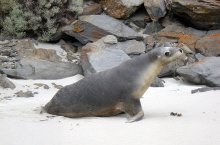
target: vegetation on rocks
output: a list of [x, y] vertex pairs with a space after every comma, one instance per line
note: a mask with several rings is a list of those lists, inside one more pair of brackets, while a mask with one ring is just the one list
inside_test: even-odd
[[[4, 18], [3, 23], [2, 21], [3, 33], [6, 35], [12, 36], [18, 38], [22, 38], [28, 36], [34, 36], [39, 38], [40, 40], [45, 41], [49, 41], [52, 36], [56, 33], [59, 27], [59, 25], [58, 20], [67, 7], [70, 12], [74, 12], [77, 13], [81, 10], [78, 7], [80, 6], [80, 1], [55, 0], [51, 0], [47, 1], [43, 0], [10, 0], [8, 1], [3, 4], [8, 6], [3, 9], [0, 10], [4, 12], [7, 10], [11, 8], [11, 10]], [[74, 8], [75, 5], [77, 8]]]

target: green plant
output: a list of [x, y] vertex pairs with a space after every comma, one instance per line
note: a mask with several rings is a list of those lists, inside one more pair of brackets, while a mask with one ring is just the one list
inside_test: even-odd
[[13, 0], [1, 0], [0, 3], [0, 15], [3, 15], [8, 13], [13, 7], [15, 3], [15, 1]]
[[[15, 5], [10, 12], [5, 18], [3, 22], [3, 33], [17, 38], [20, 38], [28, 36], [37, 36], [40, 40], [45, 41], [49, 41], [51, 38], [57, 31], [59, 27], [58, 18], [59, 20], [59, 15], [65, 10], [68, 5], [67, 0], [18, 0], [14, 0]], [[75, 11], [74, 9], [71, 11]]]

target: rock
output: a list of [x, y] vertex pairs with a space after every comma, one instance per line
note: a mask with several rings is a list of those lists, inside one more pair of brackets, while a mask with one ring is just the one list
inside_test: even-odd
[[106, 15], [91, 15], [89, 16], [81, 16], [79, 19], [84, 22], [86, 22], [101, 29], [105, 30], [105, 32], [109, 33], [116, 36], [116, 37], [121, 39], [125, 40], [130, 39], [143, 39], [141, 35], [136, 32], [132, 29], [127, 26], [120, 21], [111, 17], [110, 17]]
[[110, 47], [108, 48], [113, 49], [118, 49], [123, 50], [126, 54], [130, 55], [134, 54], [138, 55], [137, 54], [139, 55], [145, 53], [146, 49], [146, 48], [145, 44], [141, 41], [131, 40], [127, 40], [129, 41], [122, 42], [118, 42], [118, 44], [114, 45], [113, 45]]
[[64, 49], [67, 54], [67, 56], [66, 56], [69, 62], [73, 62], [79, 60], [75, 57], [75, 53], [76, 54], [78, 49], [76, 47], [69, 43], [67, 43], [63, 41], [61, 45], [61, 49], [62, 47], [63, 51]]
[[18, 50], [23, 49], [35, 49], [35, 47], [33, 41], [29, 39], [24, 39], [22, 40], [21, 40], [16, 43], [15, 43], [14, 47], [16, 44], [16, 47]]
[[163, 28], [163, 27], [159, 22], [155, 21], [152, 22], [147, 24], [145, 29], [144, 34], [149, 34], [147, 35], [151, 34], [156, 33], [162, 30]]
[[4, 47], [0, 49], [0, 55], [5, 56], [9, 56], [16, 50], [12, 50], [12, 48], [10, 47]]
[[39, 83], [37, 83], [33, 84], [37, 86], [38, 87], [34, 89], [37, 89], [41, 87], [43, 87], [45, 89], [49, 89], [50, 88], [47, 84]]
[[143, 0], [100, 0], [100, 4], [101, 3], [104, 10], [107, 14], [115, 18], [123, 18], [123, 19], [127, 18], [137, 10], [139, 6], [143, 4]]
[[72, 63], [57, 62], [53, 62], [44, 60], [36, 59], [24, 58], [17, 64], [19, 65], [15, 68], [17, 69], [3, 69], [1, 70], [5, 72], [4, 73], [10, 76], [15, 78], [30, 79], [47, 79], [45, 80], [54, 79], [61, 79], [67, 77], [73, 76], [77, 74], [82, 74], [82, 70], [80, 66], [76, 64]]
[[154, 48], [157, 42], [156, 37], [155, 39], [154, 35], [151, 35], [147, 36], [144, 40], [144, 42], [147, 46], [146, 50], [147, 48], [147, 52]]
[[5, 88], [15, 89], [17, 87], [6, 77], [8, 76], [4, 74], [0, 74], [0, 87]]
[[6, 56], [0, 56], [0, 62], [9, 62], [11, 60]]
[[203, 88], [199, 88], [197, 89], [191, 90], [191, 94], [198, 93], [198, 92], [202, 92], [213, 91], [220, 90], [220, 87], [201, 87]]
[[53, 88], [60, 89], [64, 87], [62, 85], [58, 85], [54, 83], [51, 84], [55, 87]]
[[18, 96], [16, 97], [24, 97], [29, 98], [30, 97], [34, 97], [34, 94], [30, 91], [25, 91], [27, 92], [21, 91], [14, 93]]
[[107, 35], [108, 35], [112, 34], [110, 33], [105, 30], [87, 22], [78, 20], [74, 23], [70, 25], [66, 26], [62, 28], [62, 32], [66, 35], [74, 38], [84, 45], [88, 43], [89, 42], [94, 42]]
[[104, 43], [107, 44], [117, 44], [118, 42], [117, 38], [115, 36], [111, 35], [107, 35], [103, 40]]
[[151, 87], [164, 87], [164, 81], [161, 79], [157, 77], [156, 77], [155, 81], [151, 84]]
[[5, 41], [0, 41], [0, 45], [4, 45], [10, 43], [10, 41], [8, 40], [3, 40]]
[[72, 24], [64, 27], [62, 29], [63, 33], [78, 40], [79, 41], [83, 44], [87, 44], [89, 42], [94, 42], [98, 40], [107, 35], [115, 35], [119, 40], [138, 39], [143, 39], [141, 35], [136, 32], [132, 29], [127, 26], [120, 21], [105, 15], [91, 15], [87, 16], [82, 16], [78, 19], [81, 19]]
[[102, 9], [101, 4], [96, 3], [92, 1], [86, 1], [83, 5], [83, 11], [82, 15], [96, 15], [101, 13], [102, 11]]
[[157, 21], [161, 18], [165, 16], [167, 12], [166, 9], [165, 1], [163, 0], [144, 0], [144, 5], [150, 17], [153, 21]]
[[199, 53], [196, 53], [195, 55], [196, 61], [200, 61], [205, 58], [205, 56]]
[[147, 22], [151, 22], [152, 21], [149, 15], [146, 11], [145, 8], [140, 8], [139, 10], [132, 15], [131, 16], [128, 20], [130, 22], [131, 22], [137, 26], [141, 28], [145, 28], [147, 23]]
[[210, 33], [198, 40], [195, 46], [196, 52], [198, 52], [204, 55], [205, 56], [220, 56], [220, 31], [218, 31], [215, 33], [210, 34]]
[[168, 38], [173, 39], [179, 40], [177, 41], [180, 43], [182, 43], [186, 45], [194, 52], [195, 52], [195, 47], [196, 43], [201, 37], [205, 36], [207, 32], [205, 31], [200, 31], [190, 27], [184, 27], [183, 25], [175, 24], [176, 23], [167, 26], [162, 30], [158, 33], [158, 39]]
[[61, 59], [57, 54], [55, 50], [42, 48], [36, 48], [34, 45], [33, 41], [29, 40], [23, 40], [19, 41], [15, 47], [16, 52], [19, 57], [24, 58], [33, 58], [45, 60], [54, 61], [61, 61]]
[[90, 74], [106, 70], [112, 68], [129, 59], [131, 58], [124, 52], [124, 51], [117, 48], [118, 44], [107, 44], [103, 41], [106, 39], [105, 37], [93, 43], [88, 43], [87, 45], [82, 48], [81, 57], [81, 64], [83, 68], [85, 76], [86, 75], [90, 75]]
[[23, 53], [23, 57], [30, 58], [34, 58], [44, 60], [52, 61], [56, 62], [61, 61], [61, 59], [57, 54], [55, 50], [49, 49], [40, 48], [36, 49], [30, 50], [30, 54], [28, 55], [25, 54], [27, 51]]
[[168, 25], [158, 33], [157, 38], [151, 41], [155, 41], [164, 43], [166, 41], [170, 41], [167, 39], [173, 39], [177, 40], [179, 44], [183, 44], [187, 47], [189, 47], [192, 53], [200, 53], [205, 56], [219, 56], [220, 54], [220, 44], [219, 46], [220, 38], [220, 31], [218, 30], [203, 31], [199, 30], [189, 27], [183, 27], [185, 26], [178, 24], [174, 23], [170, 25]]
[[212, 87], [219, 87], [220, 85], [220, 63], [217, 62], [220, 62], [220, 58], [218, 57], [207, 57], [198, 62], [185, 66], [181, 67], [177, 69], [177, 73], [185, 79], [196, 84], [202, 85], [206, 85]]
[[77, 52], [77, 48], [70, 43], [64, 42], [66, 41], [62, 41], [61, 44], [61, 48], [67, 52], [77, 53], [75, 52]]
[[203, 29], [207, 30], [214, 29], [219, 29], [220, 27], [220, 4], [219, 0], [172, 0], [171, 7], [172, 13], [177, 16], [186, 23], [190, 23], [195, 27], [199, 29]]
[[45, 89], [47, 90], [51, 88], [49, 86], [45, 84], [44, 86], [44, 90]]

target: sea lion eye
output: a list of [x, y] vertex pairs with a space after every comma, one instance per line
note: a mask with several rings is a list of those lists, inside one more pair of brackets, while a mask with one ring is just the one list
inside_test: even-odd
[[165, 52], [165, 56], [168, 56], [166, 57], [170, 56], [170, 52]]

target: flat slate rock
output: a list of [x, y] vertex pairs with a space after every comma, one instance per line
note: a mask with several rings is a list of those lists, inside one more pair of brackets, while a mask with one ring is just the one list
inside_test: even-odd
[[115, 37], [113, 36], [109, 35], [93, 43], [89, 43], [82, 48], [81, 57], [81, 64], [83, 68], [85, 76], [86, 75], [90, 75], [90, 74], [106, 70], [114, 67], [131, 58], [124, 52], [124, 51], [119, 48], [117, 43], [115, 44], [106, 44], [105, 41], [108, 37]]
[[76, 23], [66, 26], [62, 28], [62, 32], [67, 35], [76, 39], [81, 43], [85, 45], [86, 44], [89, 42], [94, 42], [98, 40], [107, 35], [108, 35], [112, 34], [103, 29], [91, 24], [87, 22], [78, 20]]
[[145, 53], [146, 49], [146, 48], [145, 44], [141, 41], [131, 40], [127, 40], [129, 41], [119, 42], [117, 44], [109, 46], [110, 49], [118, 49], [123, 50], [126, 54], [130, 55], [135, 54], [141, 54]]
[[54, 62], [43, 60], [37, 59], [33, 59], [23, 58], [16, 69], [2, 69], [2, 71], [6, 74], [11, 77], [25, 79], [43, 79], [47, 80], [54, 79], [61, 79], [67, 77], [73, 76], [77, 74], [82, 74], [82, 69], [79, 65], [71, 63], [61, 62]]
[[[109, 33], [116, 36], [117, 38], [126, 39], [142, 39], [142, 36], [135, 31], [124, 24], [119, 20], [118, 20], [106, 15], [90, 15], [88, 16], [83, 16], [79, 17], [80, 20], [84, 22], [87, 22], [99, 28], [104, 30]], [[120, 39], [119, 40], [120, 42]]]
[[220, 57], [207, 57], [195, 63], [185, 66], [178, 68], [177, 71], [178, 74], [183, 77], [187, 80], [196, 84], [202, 85], [206, 85], [212, 87], [219, 87], [220, 85]]

